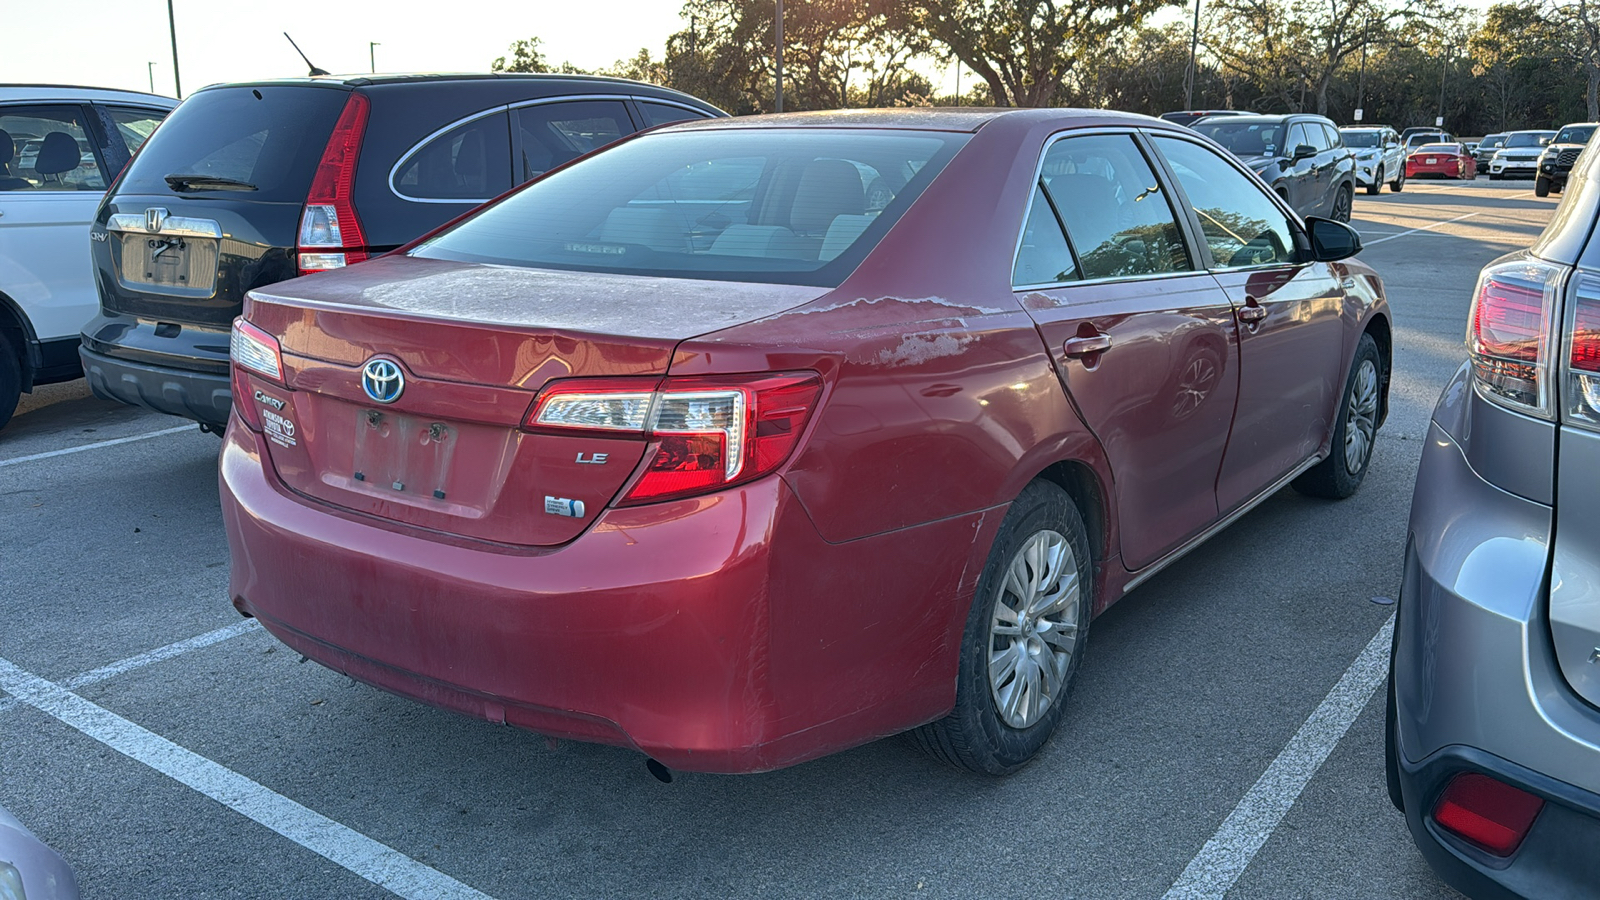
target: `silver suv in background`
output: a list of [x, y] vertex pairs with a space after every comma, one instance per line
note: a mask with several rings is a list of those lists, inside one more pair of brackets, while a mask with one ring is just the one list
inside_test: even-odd
[[1491, 157], [1489, 169], [1489, 180], [1498, 180], [1504, 178], [1534, 178], [1537, 170], [1538, 160], [1544, 148], [1557, 133], [1552, 130], [1526, 130], [1509, 132], [1501, 148]]
[[1468, 359], [1445, 390], [1433, 414], [1415, 486], [1391, 664], [1386, 753], [1389, 789], [1423, 855], [1444, 879], [1471, 897], [1593, 898], [1600, 876], [1600, 711], [1600, 440], [1600, 186], [1600, 154], [1586, 154], [1570, 177], [1570, 187], [1549, 226], [1528, 249], [1501, 258], [1482, 270], [1469, 315]]
[[1369, 127], [1350, 127], [1338, 129], [1345, 145], [1353, 151], [1356, 165], [1356, 183], [1370, 195], [1378, 194], [1386, 182], [1394, 193], [1403, 190], [1405, 179], [1405, 154], [1398, 133], [1386, 126]]

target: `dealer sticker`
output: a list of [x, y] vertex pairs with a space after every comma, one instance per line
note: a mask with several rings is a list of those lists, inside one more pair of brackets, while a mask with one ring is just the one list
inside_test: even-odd
[[265, 433], [269, 440], [283, 447], [292, 447], [296, 445], [295, 435], [296, 427], [292, 421], [270, 409], [262, 408], [261, 412]]

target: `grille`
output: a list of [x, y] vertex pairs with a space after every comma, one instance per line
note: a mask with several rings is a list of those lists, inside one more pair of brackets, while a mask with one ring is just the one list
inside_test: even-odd
[[1576, 148], [1561, 150], [1556, 161], [1558, 166], [1570, 167], [1574, 165], [1581, 151]]

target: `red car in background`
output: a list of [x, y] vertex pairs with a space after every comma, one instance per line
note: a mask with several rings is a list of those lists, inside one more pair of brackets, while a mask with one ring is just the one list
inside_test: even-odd
[[1406, 177], [1433, 176], [1471, 180], [1476, 178], [1477, 166], [1475, 158], [1462, 143], [1434, 143], [1422, 145], [1410, 152], [1406, 159]]
[[1137, 115], [1061, 110], [878, 110], [726, 119], [647, 132], [560, 168], [429, 237], [381, 259], [252, 291], [233, 333], [234, 412], [219, 465], [235, 605], [297, 651], [350, 676], [416, 699], [545, 734], [632, 747], [671, 767], [720, 773], [772, 770], [910, 729], [932, 755], [979, 773], [1005, 774], [1028, 762], [1057, 726], [1095, 614], [1283, 486], [1338, 499], [1361, 485], [1387, 405], [1391, 332], [1381, 279], [1351, 257], [1361, 245], [1348, 225], [1299, 217], [1226, 151], [1191, 130]]

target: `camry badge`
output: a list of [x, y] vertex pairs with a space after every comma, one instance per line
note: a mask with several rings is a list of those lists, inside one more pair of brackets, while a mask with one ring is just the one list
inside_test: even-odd
[[361, 382], [364, 392], [374, 401], [386, 404], [394, 402], [400, 397], [404, 387], [404, 375], [398, 364], [388, 359], [376, 358], [367, 362], [363, 368]]

